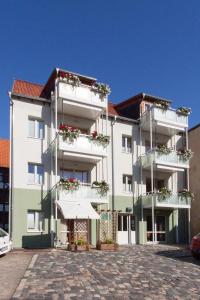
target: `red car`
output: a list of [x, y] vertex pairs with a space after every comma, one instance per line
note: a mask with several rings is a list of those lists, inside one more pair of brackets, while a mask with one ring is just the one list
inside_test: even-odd
[[200, 258], [200, 233], [196, 235], [192, 238], [191, 245], [190, 247], [192, 256], [196, 258]]

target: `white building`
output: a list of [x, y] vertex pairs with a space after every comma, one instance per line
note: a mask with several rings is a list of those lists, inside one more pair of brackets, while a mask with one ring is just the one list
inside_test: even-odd
[[[120, 244], [156, 242], [174, 243], [187, 242], [189, 237], [190, 209], [190, 195], [181, 189], [188, 189], [189, 180], [188, 173], [189, 164], [187, 136], [188, 116], [181, 110], [177, 111], [170, 108], [171, 101], [148, 95], [140, 94], [116, 105], [108, 102], [108, 86], [97, 83], [96, 79], [71, 72], [55, 69], [44, 86], [15, 79], [10, 96], [11, 141], [10, 210], [10, 231], [13, 241], [14, 247], [32, 247], [65, 246], [82, 238], [95, 245], [98, 239], [112, 239]], [[107, 193], [102, 188], [110, 187]], [[76, 178], [79, 185], [75, 190]], [[94, 184], [97, 180], [99, 187]], [[64, 177], [64, 182], [59, 180]]]

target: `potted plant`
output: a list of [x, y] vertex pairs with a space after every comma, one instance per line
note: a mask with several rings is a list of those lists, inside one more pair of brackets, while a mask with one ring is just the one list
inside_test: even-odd
[[162, 109], [164, 111], [166, 111], [169, 107], [169, 102], [162, 100], [156, 100], [154, 103], [155, 106]]
[[178, 195], [182, 198], [187, 198], [194, 199], [194, 194], [190, 191], [186, 189], [182, 189], [184, 190], [180, 190], [178, 193]]
[[59, 185], [63, 187], [65, 187], [63, 188], [69, 191], [74, 191], [78, 189], [80, 185], [80, 181], [78, 179], [74, 178], [61, 178], [59, 182]]
[[178, 109], [177, 107], [176, 113], [179, 114], [186, 116], [187, 116], [191, 113], [191, 109], [189, 108], [183, 107], [179, 107]]
[[171, 189], [170, 191], [167, 187], [163, 187], [159, 189], [158, 194], [163, 200], [170, 196], [172, 194]]
[[162, 144], [158, 145], [157, 144], [156, 150], [158, 153], [163, 154], [168, 154], [172, 152], [172, 149], [167, 147], [166, 145]]
[[117, 250], [118, 248], [118, 244], [116, 243], [111, 239], [104, 239], [106, 240], [102, 241], [99, 240], [96, 245], [96, 249], [99, 250]]
[[90, 246], [86, 241], [82, 239], [78, 239], [75, 243], [75, 251], [88, 251], [90, 250]]
[[68, 73], [66, 73], [62, 71], [60, 71], [59, 74], [60, 79], [66, 81], [66, 82], [75, 86], [79, 86], [81, 82], [78, 76], [74, 74]]
[[90, 246], [85, 240], [81, 239], [78, 240], [74, 242], [69, 244], [68, 246], [68, 250], [71, 251], [90, 251]]
[[189, 160], [192, 156], [192, 152], [191, 149], [185, 150], [187, 149], [181, 149], [177, 151], [177, 155], [179, 155], [181, 159], [185, 161]]
[[102, 94], [103, 96], [107, 96], [106, 95], [111, 93], [111, 89], [110, 88], [107, 84], [101, 83], [96, 82], [93, 86], [93, 89], [98, 92]]
[[98, 134], [97, 131], [93, 131], [91, 135], [89, 137], [90, 140], [98, 143], [99, 144], [103, 145], [103, 147], [105, 147], [109, 144], [110, 140], [110, 137], [102, 134]]
[[104, 181], [94, 181], [92, 184], [92, 188], [96, 188], [98, 193], [102, 196], [102, 197], [107, 195], [107, 193], [109, 190], [109, 185], [105, 182], [107, 181], [102, 180]]
[[63, 123], [62, 122], [59, 126], [59, 134], [61, 134], [62, 135], [64, 140], [66, 140], [67, 139], [70, 143], [74, 142], [74, 140], [78, 138], [80, 134], [80, 129], [75, 128], [71, 126], [67, 125]]

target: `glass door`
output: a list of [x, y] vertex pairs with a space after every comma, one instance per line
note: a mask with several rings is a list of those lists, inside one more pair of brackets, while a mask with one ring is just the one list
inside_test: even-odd
[[[164, 216], [159, 215], [155, 216], [154, 230], [155, 232], [155, 242], [166, 242], [166, 217]], [[146, 217], [147, 225], [147, 242], [152, 242], [153, 240], [152, 222], [152, 216], [150, 215]]]

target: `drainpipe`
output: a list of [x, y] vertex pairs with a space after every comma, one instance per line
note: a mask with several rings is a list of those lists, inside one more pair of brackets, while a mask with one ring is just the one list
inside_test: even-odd
[[115, 202], [114, 204], [115, 198], [115, 175], [114, 158], [114, 126], [117, 118], [115, 115], [113, 119], [111, 122], [111, 138], [112, 144], [111, 142], [112, 152], [112, 210], [116, 209], [115, 208]]
[[12, 203], [13, 197], [13, 104], [14, 104], [12, 99], [11, 96], [11, 92], [9, 92], [8, 95], [9, 95], [10, 105], [10, 126], [9, 130], [10, 144], [9, 165], [9, 232], [10, 238], [12, 241], [13, 235], [13, 201]]

